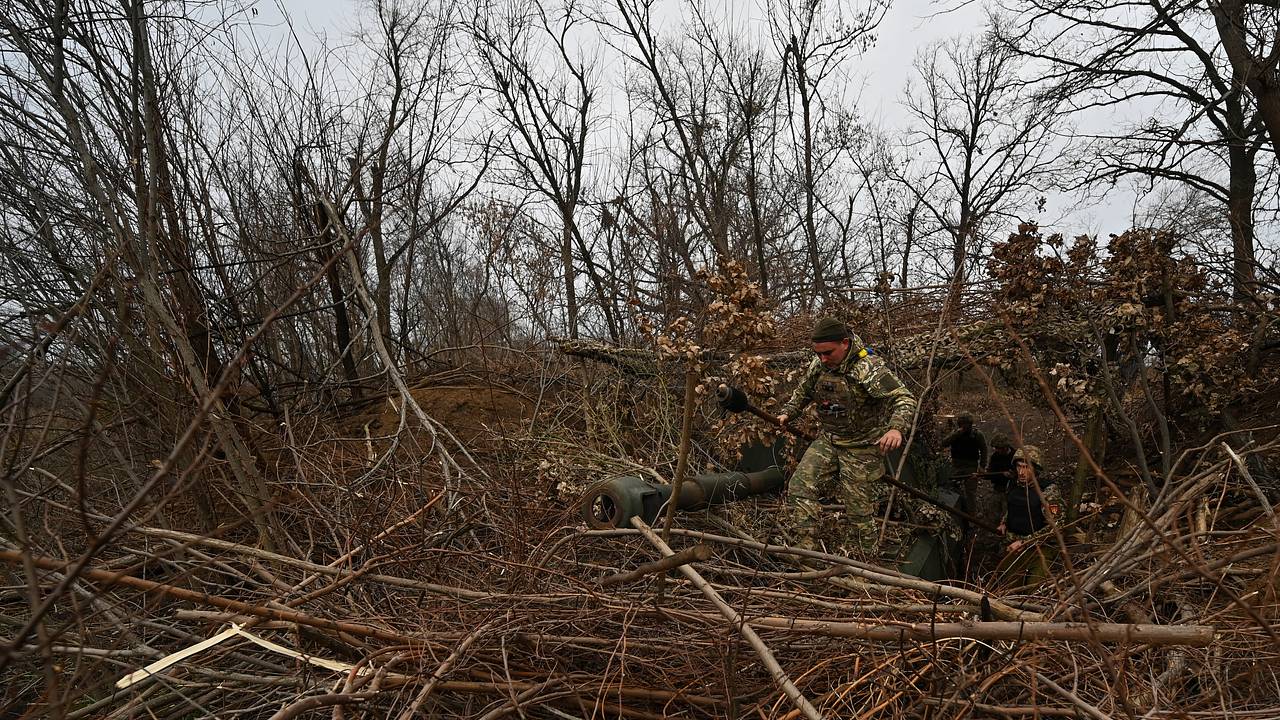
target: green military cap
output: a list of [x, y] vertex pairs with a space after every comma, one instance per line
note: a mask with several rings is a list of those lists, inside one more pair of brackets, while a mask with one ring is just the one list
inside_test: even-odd
[[849, 328], [841, 321], [833, 317], [819, 319], [815, 324], [811, 337], [812, 343], [833, 342], [850, 338]]
[[971, 412], [966, 410], [961, 410], [956, 416], [957, 422], [971, 424], [973, 423], [973, 416]]
[[1013, 443], [1007, 435], [1003, 433], [995, 433], [992, 437], [989, 443], [991, 447], [1012, 447]]
[[1025, 445], [1015, 452], [1013, 458], [1015, 463], [1019, 460], [1023, 460], [1038, 468], [1042, 467], [1042, 454], [1039, 448], [1033, 445]]

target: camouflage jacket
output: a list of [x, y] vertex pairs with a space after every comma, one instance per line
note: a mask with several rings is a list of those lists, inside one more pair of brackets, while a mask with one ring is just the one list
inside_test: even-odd
[[915, 398], [882, 359], [865, 351], [855, 342], [845, 360], [835, 369], [829, 369], [815, 356], [798, 386], [781, 412], [793, 418], [810, 403], [816, 403], [821, 426], [837, 445], [854, 446], [873, 445], [888, 429], [896, 429], [906, 436], [912, 424], [917, 405]]

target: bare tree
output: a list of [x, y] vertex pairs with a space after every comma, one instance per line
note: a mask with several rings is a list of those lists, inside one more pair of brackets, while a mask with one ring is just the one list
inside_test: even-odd
[[746, 129], [745, 140], [745, 154], [740, 165], [740, 188], [747, 210], [748, 223], [741, 232], [749, 239], [749, 253], [753, 257], [762, 291], [765, 295], [769, 294], [773, 251], [779, 238], [786, 234], [785, 208], [787, 193], [786, 182], [781, 179], [782, 171], [778, 150], [780, 130], [785, 118], [778, 102], [782, 76], [759, 52], [743, 60], [742, 73], [728, 75], [728, 89], [742, 109]]
[[[1104, 126], [1093, 131], [1090, 151], [1077, 164], [1080, 185], [1106, 183], [1127, 177], [1141, 178], [1150, 186], [1160, 181], [1186, 184], [1219, 199], [1230, 224], [1233, 292], [1237, 302], [1246, 302], [1253, 295], [1256, 274], [1255, 217], [1266, 194], [1259, 194], [1259, 152], [1265, 142], [1265, 115], [1258, 101], [1268, 97], [1264, 79], [1269, 62], [1274, 77], [1275, 53], [1258, 63], [1243, 55], [1244, 37], [1256, 26], [1246, 21], [1240, 7], [1158, 0], [1139, 7], [1117, 2], [1095, 3], [1026, 1], [1009, 5], [1015, 15], [999, 25], [1002, 42], [1022, 54], [1050, 63], [1044, 80], [1055, 83], [1065, 111], [1085, 115], [1099, 109], [1126, 110], [1142, 118], [1138, 122]], [[1247, 88], [1251, 86], [1263, 91], [1256, 101]]]
[[[382, 124], [373, 138], [376, 146], [364, 153], [363, 140], [349, 161], [357, 201], [370, 239], [374, 268], [373, 294], [383, 337], [392, 340], [394, 267], [433, 225], [459, 206], [477, 185], [487, 163], [482, 161], [472, 176], [459, 172], [453, 188], [431, 187], [432, 192], [447, 194], [448, 199], [440, 203], [423, 203], [429, 177], [441, 175], [459, 159], [455, 145], [466, 108], [466, 94], [459, 91], [460, 79], [454, 63], [458, 52], [456, 8], [451, 4], [414, 4], [393, 0], [377, 0], [374, 7], [379, 32], [371, 41], [387, 72], [385, 95], [375, 94], [367, 99], [370, 125]], [[366, 192], [361, 179], [366, 168], [371, 182]], [[388, 235], [394, 231], [395, 246], [388, 246]]]
[[[729, 169], [736, 165], [743, 150], [746, 125], [742, 121], [742, 108], [730, 106], [715, 88], [715, 81], [724, 67], [725, 53], [714, 45], [694, 45], [683, 53], [665, 50], [653, 28], [652, 3], [648, 0], [618, 0], [615, 5], [621, 22], [613, 27], [637, 53], [631, 56], [649, 80], [651, 92], [646, 93], [659, 130], [651, 140], [640, 143], [649, 151], [661, 146], [667, 159], [675, 162], [671, 172], [679, 179], [690, 205], [690, 217], [713, 250], [717, 265], [731, 258], [729, 242], [730, 215], [733, 211], [730, 201]], [[702, 23], [704, 31], [712, 26]], [[713, 39], [702, 33], [702, 39]]]
[[793, 146], [799, 155], [799, 182], [803, 192], [802, 226], [805, 244], [817, 294], [825, 294], [827, 284], [818, 226], [817, 214], [822, 201], [822, 186], [839, 148], [821, 147], [820, 139], [837, 114], [829, 112], [826, 85], [853, 51], [866, 48], [873, 39], [873, 34], [888, 8], [888, 3], [872, 2], [850, 8], [818, 2], [794, 2], [782, 0], [770, 5], [769, 17], [774, 41], [779, 50], [786, 68], [787, 98], [797, 105], [790, 114]]
[[1280, 25], [1280, 4], [1272, 0], [1221, 0], [1207, 3], [1213, 16], [1219, 39], [1232, 68], [1233, 81], [1249, 90], [1254, 97], [1260, 119], [1270, 135], [1273, 152], [1280, 158], [1280, 32], [1275, 31]]
[[[165, 94], [168, 81], [178, 76], [171, 64], [182, 55], [179, 38], [152, 28], [154, 21], [140, 2], [129, 2], [116, 11], [102, 9], [104, 23], [94, 22], [91, 16], [72, 14], [65, 3], [26, 6], [0, 17], [8, 45], [21, 60], [21, 71], [8, 75], [22, 90], [4, 99], [27, 106], [9, 119], [47, 124], [63, 176], [93, 229], [92, 255], [80, 259], [103, 258], [115, 276], [116, 305], [99, 305], [99, 311], [118, 319], [135, 312], [146, 318], [147, 335], [128, 340], [132, 353], [141, 358], [165, 352], [158, 361], [180, 369], [195, 404], [210, 403], [210, 424], [235, 483], [236, 493], [257, 525], [262, 543], [271, 544], [271, 512], [265, 507], [269, 494], [234, 396], [212, 391], [239, 373], [227, 363], [210, 323], [211, 312], [197, 275], [192, 228], [201, 227], [206, 219], [194, 211], [180, 179], [181, 167], [174, 159], [172, 109]], [[14, 179], [37, 192], [46, 179], [20, 176]]]
[[918, 193], [912, 185], [894, 180], [906, 177], [918, 177], [920, 161], [913, 162], [910, 151], [901, 147], [901, 143], [888, 133], [870, 132], [862, 144], [848, 148], [849, 160], [856, 170], [866, 197], [866, 207], [863, 214], [878, 280], [886, 285], [895, 277], [900, 287], [906, 288], [912, 280], [912, 256], [921, 243], [938, 230], [937, 226], [928, 222], [924, 199], [929, 195]]
[[[576, 339], [580, 327], [575, 254], [585, 267], [610, 336], [616, 343], [620, 336], [616, 308], [581, 227], [589, 142], [599, 90], [588, 60], [576, 58], [569, 44], [581, 19], [572, 3], [554, 12], [539, 3], [504, 8], [497, 6], [478, 8], [473, 27], [489, 90], [499, 98], [498, 114], [510, 132], [501, 150], [518, 175], [509, 182], [543, 197], [554, 206], [560, 225], [560, 249], [569, 336]], [[543, 67], [544, 51], [549, 51], [559, 60], [550, 71]]]
[[909, 149], [927, 159], [926, 174], [919, 178], [898, 175], [897, 179], [906, 185], [932, 218], [949, 236], [950, 280], [949, 312], [958, 313], [960, 295], [967, 278], [969, 261], [978, 254], [994, 221], [1011, 219], [1036, 208], [1037, 192], [1047, 187], [1054, 170], [1053, 142], [1056, 108], [1036, 92], [1022, 75], [1025, 67], [1017, 55], [987, 35], [938, 42], [925, 49], [916, 60], [918, 83], [909, 89], [905, 103], [914, 120], [908, 132]]

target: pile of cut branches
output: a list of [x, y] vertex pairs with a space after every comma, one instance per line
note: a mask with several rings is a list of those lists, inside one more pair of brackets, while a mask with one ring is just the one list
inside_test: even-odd
[[[669, 479], [671, 457], [645, 461], [644, 454], [675, 446], [674, 407], [630, 409], [630, 445], [580, 429], [601, 422], [568, 411], [621, 413], [616, 403], [592, 404], [610, 383], [574, 385], [563, 378], [524, 430], [494, 432], [487, 454], [439, 456], [447, 428], [424, 434], [410, 418], [396, 437], [360, 437], [316, 419], [289, 427], [265, 453], [278, 459], [269, 503], [277, 534], [266, 550], [248, 520], [193, 534], [169, 515], [155, 523], [162, 496], [126, 508], [117, 497], [89, 493], [53, 473], [10, 474], [11, 524], [23, 529], [0, 549], [6, 575], [0, 606], [5, 629], [5, 712], [67, 717], [638, 717], [1093, 717], [1269, 717], [1280, 713], [1275, 658], [1279, 524], [1247, 461], [1276, 455], [1276, 445], [1233, 446], [1229, 436], [1187, 453], [1154, 497], [1142, 487], [1112, 494], [1118, 527], [1107, 537], [1103, 514], [1087, 514], [1046, 541], [1060, 551], [1053, 577], [1031, 587], [923, 581], [857, 558], [772, 544], [782, 500], [768, 497], [677, 518], [668, 546], [641, 528], [590, 531], [581, 523], [576, 493], [556, 492], [562, 473], [599, 477], [626, 471]], [[626, 583], [612, 577], [699, 545], [690, 562], [662, 573], [631, 572]], [[695, 441], [695, 459], [713, 453]]]

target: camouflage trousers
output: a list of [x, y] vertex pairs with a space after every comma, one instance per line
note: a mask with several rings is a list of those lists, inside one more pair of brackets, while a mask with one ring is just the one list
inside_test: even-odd
[[[816, 549], [822, 539], [870, 553], [875, 553], [878, 537], [877, 510], [887, 497], [889, 486], [878, 480], [885, 470], [883, 457], [875, 446], [841, 447], [823, 432], [806, 450], [788, 484], [789, 521], [792, 545]], [[821, 498], [831, 498], [844, 505], [843, 521], [832, 537], [822, 530]]]

